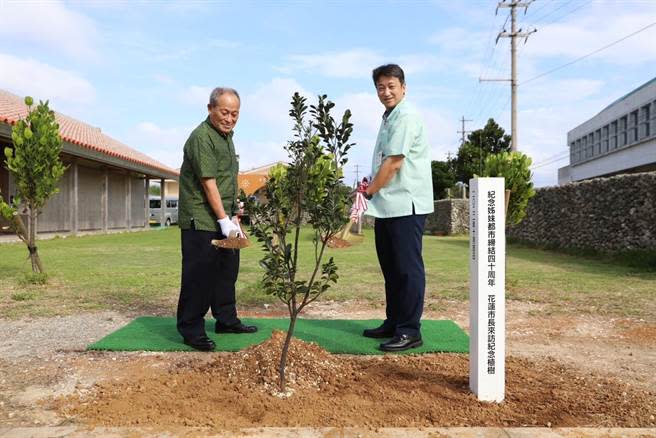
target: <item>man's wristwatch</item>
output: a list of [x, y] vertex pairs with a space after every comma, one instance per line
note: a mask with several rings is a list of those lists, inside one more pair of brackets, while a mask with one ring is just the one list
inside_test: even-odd
[[366, 198], [364, 199], [371, 200], [373, 196], [373, 194], [370, 194], [365, 191], [364, 193], [363, 191], [363, 196]]

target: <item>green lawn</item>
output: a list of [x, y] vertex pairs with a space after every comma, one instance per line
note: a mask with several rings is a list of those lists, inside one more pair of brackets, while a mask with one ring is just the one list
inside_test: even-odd
[[[140, 313], [173, 313], [179, 290], [180, 261], [178, 228], [170, 228], [145, 232], [62, 238], [39, 242], [39, 250], [48, 274], [47, 284], [39, 286], [30, 276], [30, 265], [24, 244], [0, 244], [0, 317], [55, 315], [87, 310], [110, 309]], [[549, 312], [586, 312], [656, 319], [656, 273], [641, 271], [592, 258], [534, 249], [511, 244], [508, 248], [507, 271], [507, 295], [509, 299], [545, 303]], [[424, 256], [427, 272], [427, 307], [438, 308], [447, 300], [465, 301], [468, 296], [468, 239], [464, 237], [438, 237], [426, 236], [424, 240]], [[324, 299], [340, 300], [356, 300], [377, 305], [384, 303], [383, 284], [375, 253], [372, 230], [366, 229], [364, 243], [345, 249], [328, 250], [339, 266], [340, 282], [325, 295]], [[258, 262], [261, 257], [260, 248], [256, 245], [242, 251], [242, 262], [237, 292], [240, 305], [275, 303], [275, 299], [264, 294], [259, 285], [262, 272]], [[312, 254], [310, 232], [303, 235], [302, 243], [308, 254], [304, 267], [307, 271]]]

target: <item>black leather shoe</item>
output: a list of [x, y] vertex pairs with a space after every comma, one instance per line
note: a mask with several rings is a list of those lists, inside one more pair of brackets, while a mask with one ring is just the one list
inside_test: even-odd
[[378, 327], [373, 329], [365, 329], [363, 332], [363, 336], [371, 338], [389, 338], [394, 336], [394, 329], [390, 329], [382, 325]]
[[184, 344], [185, 344], [197, 350], [202, 351], [211, 351], [215, 349], [215, 343], [210, 339], [206, 336], [202, 336], [197, 338], [191, 339], [184, 339]]
[[421, 346], [423, 343], [421, 337], [415, 337], [404, 334], [396, 336], [392, 339], [384, 343], [380, 344], [379, 348], [383, 351], [392, 352], [402, 351]]
[[216, 324], [215, 329], [215, 333], [235, 333], [239, 334], [244, 333], [254, 333], [258, 330], [256, 326], [252, 326], [246, 325], [240, 322], [234, 325], [227, 326]]

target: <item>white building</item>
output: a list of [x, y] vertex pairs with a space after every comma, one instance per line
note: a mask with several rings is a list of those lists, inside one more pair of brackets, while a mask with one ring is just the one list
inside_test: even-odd
[[629, 173], [656, 171], [656, 77], [612, 103], [595, 116], [568, 132], [567, 139], [570, 150], [570, 164], [558, 170], [558, 179], [559, 185], [598, 177]]

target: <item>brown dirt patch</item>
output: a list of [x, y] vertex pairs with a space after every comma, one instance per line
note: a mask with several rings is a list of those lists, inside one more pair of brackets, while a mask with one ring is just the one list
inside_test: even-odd
[[289, 385], [294, 391], [290, 397], [280, 397], [276, 392], [276, 370], [283, 334], [277, 333], [271, 340], [239, 353], [196, 354], [181, 356], [169, 363], [153, 357], [139, 357], [134, 360], [118, 362], [105, 379], [90, 387], [52, 401], [51, 405], [61, 414], [93, 426], [125, 426], [146, 425], [156, 427], [190, 426], [209, 427], [216, 429], [265, 426], [362, 426], [366, 427], [497, 426], [547, 425], [552, 426], [655, 427], [656, 394], [612, 379], [581, 372], [551, 359], [535, 361], [514, 357], [507, 358], [507, 387], [505, 403], [495, 404], [478, 402], [468, 389], [468, 359], [466, 355], [446, 354], [435, 355], [367, 357], [332, 355], [313, 345], [294, 339], [290, 353], [288, 367]]
[[328, 239], [327, 245], [328, 247], [337, 249], [350, 247], [351, 243], [346, 240], [342, 239], [338, 237], [330, 237], [332, 238]]
[[638, 322], [629, 320], [621, 320], [616, 323], [617, 328], [620, 329], [620, 338], [632, 343], [645, 346], [656, 345], [656, 324], [650, 324], [643, 321]]

